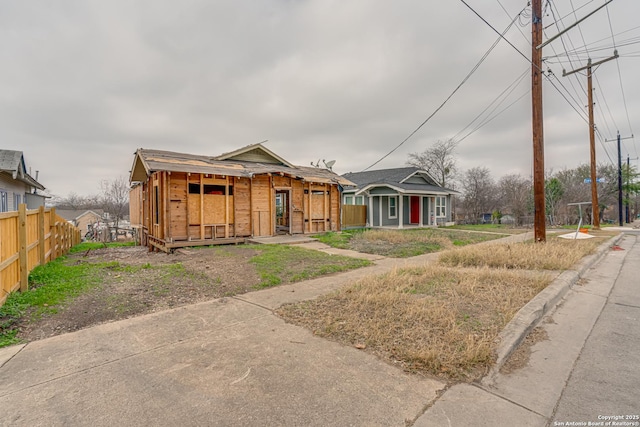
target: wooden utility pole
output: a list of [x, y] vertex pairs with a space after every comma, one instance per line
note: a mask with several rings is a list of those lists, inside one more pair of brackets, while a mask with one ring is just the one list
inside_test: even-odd
[[534, 238], [536, 242], [546, 242], [546, 217], [544, 179], [544, 150], [543, 127], [542, 92], [542, 49], [537, 47], [542, 44], [542, 0], [532, 0], [532, 116], [533, 152], [534, 209]]
[[599, 206], [597, 188], [596, 164], [595, 141], [595, 130], [593, 104], [592, 68], [611, 60], [618, 58], [618, 54], [616, 49], [613, 56], [592, 64], [590, 57], [587, 66], [569, 72], [563, 71], [563, 76], [568, 76], [583, 70], [587, 69], [588, 97], [589, 126], [590, 148], [590, 172], [591, 180], [593, 229], [600, 230]]
[[593, 230], [599, 230], [600, 228], [599, 205], [597, 187], [596, 160], [595, 143], [595, 130], [593, 104], [592, 67], [591, 60], [589, 57], [587, 69], [588, 91], [589, 130], [590, 146], [590, 175], [591, 179], [592, 207], [592, 212]]

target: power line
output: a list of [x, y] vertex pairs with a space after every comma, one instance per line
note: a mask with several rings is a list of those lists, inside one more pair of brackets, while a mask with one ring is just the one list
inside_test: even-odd
[[[555, 18], [555, 15], [554, 17], [555, 21], [543, 28], [545, 29], [549, 28], [555, 25], [556, 25], [570, 15], [574, 15], [575, 17], [575, 12], [585, 7], [591, 3], [596, 0], [590, 0], [590, 1], [584, 4], [577, 9], [575, 9], [571, 12], [568, 13], [562, 17], [558, 19]], [[572, 7], [573, 9], [573, 4]]]
[[[489, 22], [480, 15], [470, 6], [463, 0], [459, 0], [467, 7], [487, 25], [503, 39], [523, 57], [529, 63], [531, 63], [530, 59], [515, 46], [507, 39], [503, 36], [515, 21], [515, 19], [503, 33], [499, 33]], [[519, 15], [515, 17], [517, 18], [520, 14], [517, 14]]]
[[[630, 132], [633, 136], [633, 129], [631, 125], [624, 89], [623, 84], [619, 60], [616, 60], [616, 62], [619, 80], [626, 116]], [[608, 6], [606, 8], [609, 25], [614, 46], [616, 49], [616, 45], [614, 33]], [[636, 155], [638, 155], [634, 140], [634, 148], [636, 151]]]
[[530, 94], [531, 90], [529, 89], [508, 105], [490, 118], [486, 119], [463, 137], [457, 140], [457, 142], [461, 142], [474, 133], [492, 121], [499, 116], [505, 111], [522, 99], [526, 95]]
[[[497, 96], [470, 122], [461, 130], [454, 135], [452, 139], [456, 140], [458, 136], [466, 131], [472, 125], [500, 99], [506, 92], [507, 94], [492, 110], [489, 115], [495, 111], [507, 98], [524, 78], [529, 70], [527, 69], [511, 83]], [[480, 127], [484, 126], [484, 124], [481, 124]]]
[[[486, 59], [496, 46], [497, 46], [501, 39], [507, 40], [503, 36], [511, 27], [516, 22], [517, 15], [506, 28], [494, 42], [491, 46], [465, 77], [462, 81], [431, 115], [430, 115], [412, 132], [408, 136], [389, 152], [372, 164], [363, 170], [364, 171], [368, 170], [386, 158], [394, 152], [410, 139], [414, 135], [433, 117], [438, 113], [455, 94], [469, 79]], [[460, 0], [465, 4], [464, 0]]]

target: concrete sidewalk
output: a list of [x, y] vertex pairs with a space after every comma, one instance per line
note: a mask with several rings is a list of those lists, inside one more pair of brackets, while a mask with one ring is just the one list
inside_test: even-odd
[[[571, 289], [560, 304], [546, 316], [539, 325], [548, 338], [532, 345], [528, 365], [511, 373], [493, 372], [477, 384], [459, 384], [452, 387], [416, 421], [415, 426], [466, 426], [470, 425], [513, 426], [547, 426], [558, 420], [565, 422], [599, 422], [596, 415], [588, 419], [577, 417], [556, 418], [556, 408], [577, 360], [617, 281], [624, 265], [626, 277], [640, 273], [637, 265], [624, 261], [631, 254], [632, 259], [637, 259], [640, 251], [640, 243], [635, 235], [627, 235], [618, 244], [623, 250], [609, 251], [603, 259], [587, 271], [578, 285]], [[612, 415], [603, 406], [591, 407], [592, 402], [585, 402], [583, 413], [590, 411], [603, 415]], [[629, 414], [637, 414], [639, 406], [626, 408]], [[613, 401], [617, 396], [609, 396]], [[622, 278], [620, 284], [628, 279]]]
[[[365, 426], [446, 425], [467, 410], [477, 415], [450, 425], [477, 425], [484, 412], [489, 420], [503, 409], [518, 419], [511, 425], [528, 425], [522, 421], [539, 422], [549, 404], [545, 401], [519, 415], [527, 401], [517, 404], [503, 397], [526, 384], [526, 379], [503, 381], [500, 376], [491, 384], [454, 386], [436, 401], [446, 386], [443, 382], [408, 374], [362, 351], [315, 337], [306, 329], [287, 324], [273, 314], [272, 310], [283, 304], [314, 298], [371, 274], [383, 273], [393, 268], [423, 265], [435, 258], [433, 254], [406, 259], [378, 259], [373, 266], [340, 274], [115, 322], [23, 345], [0, 349], [0, 424], [21, 426], [82, 425], [102, 426], [123, 425], [280, 425]], [[585, 309], [584, 315], [598, 308], [597, 300]], [[506, 241], [521, 241], [526, 235], [509, 236]], [[615, 264], [619, 252], [610, 262], [608, 254], [605, 265]], [[503, 417], [496, 425], [506, 425]]]

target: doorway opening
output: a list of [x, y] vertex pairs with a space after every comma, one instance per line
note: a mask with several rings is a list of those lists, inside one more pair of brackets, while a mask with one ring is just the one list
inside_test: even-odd
[[277, 235], [287, 234], [291, 234], [291, 227], [290, 194], [290, 190], [276, 190], [275, 196], [276, 216], [275, 220], [276, 224], [275, 230]]

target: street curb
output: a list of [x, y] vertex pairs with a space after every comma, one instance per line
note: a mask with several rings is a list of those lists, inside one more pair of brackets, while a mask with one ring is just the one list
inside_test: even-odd
[[599, 246], [595, 253], [586, 257], [572, 270], [567, 270], [562, 273], [548, 286], [517, 312], [513, 318], [506, 326], [499, 335], [499, 343], [496, 352], [496, 361], [488, 373], [481, 381], [486, 385], [491, 385], [502, 367], [509, 357], [531, 331], [536, 327], [540, 320], [560, 302], [566, 294], [586, 272], [590, 268], [604, 257], [610, 248], [622, 239], [625, 233], [620, 233]]

